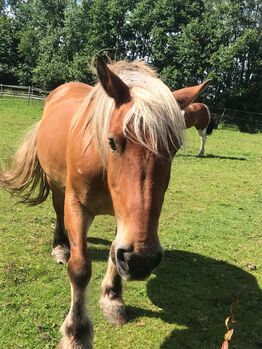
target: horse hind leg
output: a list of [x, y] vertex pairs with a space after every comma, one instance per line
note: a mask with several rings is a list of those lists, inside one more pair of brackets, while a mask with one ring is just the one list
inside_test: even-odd
[[56, 262], [61, 264], [65, 264], [68, 262], [70, 255], [70, 248], [68, 239], [64, 223], [64, 193], [57, 189], [52, 189], [52, 194], [53, 206], [55, 210], [56, 214], [56, 222], [53, 241], [51, 255]]
[[198, 132], [201, 140], [201, 144], [200, 149], [198, 155], [200, 157], [205, 156], [205, 151], [206, 135], [206, 129], [203, 130], [199, 129]]
[[107, 271], [102, 283], [101, 289], [100, 306], [104, 316], [110, 323], [117, 325], [124, 325], [127, 321], [127, 316], [126, 311], [125, 304], [122, 298], [122, 281], [120, 276], [117, 271], [114, 254], [114, 243], [113, 241], [110, 251], [109, 255]]

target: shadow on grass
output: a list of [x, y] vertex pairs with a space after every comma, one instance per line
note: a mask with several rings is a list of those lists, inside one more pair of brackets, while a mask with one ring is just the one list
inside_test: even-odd
[[100, 238], [92, 237], [87, 237], [87, 242], [92, 244], [99, 245], [99, 244], [107, 246], [111, 246], [111, 243], [113, 243], [108, 240]]
[[91, 247], [88, 248], [91, 258], [92, 261], [100, 261], [107, 262], [109, 255], [109, 249], [99, 249]]
[[[112, 243], [108, 240], [100, 238], [93, 237], [89, 237], [87, 238], [88, 250], [91, 256], [91, 260], [96, 261], [102, 261], [106, 262], [108, 259], [110, 247]], [[102, 245], [101, 246], [99, 249], [98, 245]]]
[[140, 316], [160, 317], [164, 322], [178, 326], [183, 326], [182, 329], [173, 330], [158, 347], [162, 349], [219, 349], [223, 341], [223, 337], [226, 330], [224, 323], [225, 319], [230, 315], [230, 306], [237, 297], [240, 303], [235, 311], [236, 315], [235, 332], [230, 343], [230, 348], [245, 349], [257, 349], [262, 348], [262, 293], [254, 276], [235, 266], [196, 254], [182, 251], [166, 251], [164, 260], [155, 273], [155, 277], [148, 281], [147, 288], [148, 296], [153, 303], [162, 310], [158, 312], [152, 312], [132, 307], [128, 308], [131, 321]]
[[214, 158], [214, 159], [231, 160], [244, 161], [248, 160], [247, 158], [243, 157], [223, 156], [219, 155], [207, 154], [205, 156], [201, 156], [188, 154], [179, 154], [176, 156], [181, 157], [199, 158], [204, 159], [210, 159]]
[[[155, 277], [151, 278], [147, 284], [147, 293], [152, 303], [162, 310], [158, 311], [150, 311], [136, 307], [127, 306], [128, 317], [131, 322], [140, 317], [159, 318], [169, 324], [173, 324], [177, 327], [159, 344], [159, 349], [220, 349], [226, 329], [224, 324], [225, 320], [230, 314], [230, 306], [238, 298], [239, 304], [235, 311], [236, 323], [234, 324], [235, 332], [230, 343], [230, 349], [262, 349], [262, 292], [257, 283], [255, 276], [235, 266], [200, 255], [183, 251], [165, 251], [165, 257], [159, 268], [154, 273]], [[102, 261], [107, 261], [109, 249], [99, 249], [94, 246], [90, 246], [91, 255], [93, 260]], [[92, 243], [110, 245], [108, 240], [92, 239]]]

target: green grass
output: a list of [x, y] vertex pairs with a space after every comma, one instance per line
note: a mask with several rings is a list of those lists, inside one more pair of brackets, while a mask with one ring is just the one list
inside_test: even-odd
[[[160, 239], [166, 252], [163, 262], [147, 282], [124, 283], [124, 291], [130, 322], [122, 327], [115, 327], [107, 323], [101, 315], [98, 304], [100, 284], [105, 272], [109, 243], [114, 237], [114, 219], [110, 217], [97, 217], [88, 235], [93, 238], [89, 244], [93, 262], [93, 274], [88, 293], [88, 306], [95, 328], [94, 348], [101, 349], [115, 348], [178, 349], [220, 349], [225, 331], [224, 320], [230, 313], [230, 305], [237, 296], [239, 303], [236, 313], [235, 333], [230, 343], [230, 349], [262, 349], [262, 261], [261, 257], [262, 245], [262, 176], [262, 134], [249, 135], [226, 129], [216, 131], [207, 140], [207, 158], [195, 158], [199, 145], [198, 133], [192, 128], [188, 133], [186, 147], [180, 151], [173, 164], [171, 181], [166, 196], [159, 229]], [[59, 328], [70, 305], [70, 293], [66, 267], [55, 264], [50, 257], [50, 249], [55, 220], [50, 199], [42, 205], [33, 208], [15, 204], [7, 193], [0, 190], [0, 349], [45, 349], [54, 348], [60, 337]], [[0, 100], [0, 146], [1, 162], [9, 157], [21, 138], [24, 130], [41, 117], [42, 102], [34, 102], [29, 106], [22, 100]], [[256, 265], [256, 270], [250, 270], [250, 264]]]

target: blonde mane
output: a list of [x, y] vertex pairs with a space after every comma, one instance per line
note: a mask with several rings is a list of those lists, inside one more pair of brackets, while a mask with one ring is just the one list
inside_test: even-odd
[[[110, 69], [121, 78], [130, 89], [133, 105], [124, 118], [123, 127], [123, 134], [128, 138], [135, 142], [139, 143], [158, 155], [164, 152], [171, 155], [175, 147], [182, 144], [185, 122], [180, 108], [170, 90], [157, 76], [155, 71], [142, 62], [132, 62], [120, 61], [109, 65]], [[71, 126], [72, 131], [81, 120], [81, 133], [84, 139], [86, 150], [93, 138], [104, 165], [108, 148], [106, 140], [108, 136], [111, 118], [115, 108], [115, 101], [106, 94], [100, 82], [98, 82], [89, 94], [83, 103], [79, 111], [75, 116]], [[89, 125], [92, 125], [92, 130], [88, 135]], [[86, 114], [90, 106], [90, 111]]]

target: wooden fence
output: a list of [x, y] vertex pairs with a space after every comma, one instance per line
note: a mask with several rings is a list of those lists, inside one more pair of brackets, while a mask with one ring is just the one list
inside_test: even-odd
[[[240, 110], [236, 110], [225, 108], [218, 108], [210, 106], [211, 115], [217, 119], [219, 124], [220, 123], [227, 125], [233, 125], [238, 127], [240, 131], [249, 132], [257, 132], [262, 131], [262, 113], [257, 113], [246, 111]], [[44, 100], [49, 93], [50, 92], [31, 86], [26, 86], [6, 85], [0, 83], [0, 98], [4, 96], [9, 97], [16, 97], [23, 98], [27, 99], [29, 105], [31, 100]]]
[[209, 108], [213, 118], [217, 119], [220, 124], [228, 125], [237, 126], [240, 131], [254, 133], [262, 131], [262, 113], [248, 111], [242, 110], [238, 110], [226, 108], [217, 108], [212, 106]]
[[46, 96], [47, 96], [49, 92], [32, 86], [22, 86], [10, 85], [0, 84], [0, 96], [13, 97], [26, 98], [28, 101], [28, 105], [32, 99], [37, 100], [44, 100]]

